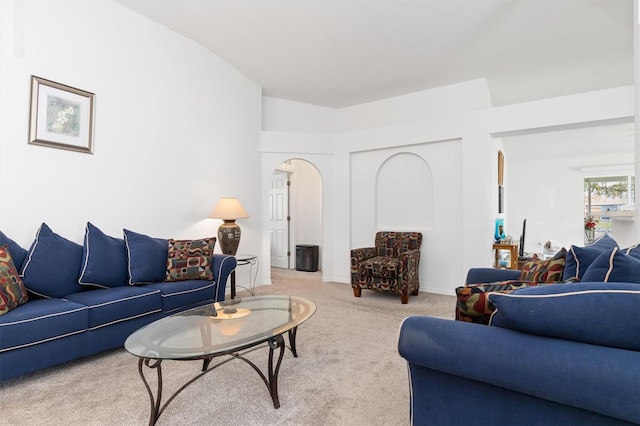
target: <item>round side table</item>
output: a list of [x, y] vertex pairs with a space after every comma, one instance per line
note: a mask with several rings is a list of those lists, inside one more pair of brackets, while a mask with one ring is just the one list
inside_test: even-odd
[[247, 287], [240, 285], [236, 285], [235, 270], [231, 272], [231, 299], [234, 299], [236, 295], [236, 287], [239, 287], [248, 291], [253, 296], [255, 295], [254, 291], [259, 269], [259, 260], [257, 255], [251, 254], [236, 254], [234, 256], [237, 262], [237, 266], [244, 266], [249, 265], [249, 282]]

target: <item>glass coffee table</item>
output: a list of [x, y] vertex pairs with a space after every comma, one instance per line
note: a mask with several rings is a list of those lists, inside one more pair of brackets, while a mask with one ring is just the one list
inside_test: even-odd
[[[218, 367], [234, 359], [239, 359], [249, 364], [262, 378], [270, 393], [275, 409], [280, 407], [277, 385], [277, 378], [286, 347], [283, 334], [287, 332], [291, 353], [297, 358], [296, 341], [297, 327], [312, 316], [317, 308], [314, 303], [301, 297], [275, 295], [252, 297], [211, 304], [181, 312], [158, 320], [136, 331], [127, 338], [124, 345], [126, 350], [139, 358], [138, 371], [149, 395], [151, 406], [150, 425], [154, 425], [164, 410], [179, 393], [198, 379]], [[203, 360], [202, 370], [162, 403], [162, 360]], [[267, 375], [244, 355], [264, 347], [269, 347]], [[157, 387], [155, 396], [144, 373], [156, 369]], [[212, 359], [225, 357], [220, 361], [211, 366]], [[278, 348], [277, 360], [274, 366], [274, 355]]]

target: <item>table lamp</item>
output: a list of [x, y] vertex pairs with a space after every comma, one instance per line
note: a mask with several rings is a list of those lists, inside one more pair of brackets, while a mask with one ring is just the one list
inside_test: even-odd
[[223, 223], [218, 227], [218, 238], [223, 254], [231, 255], [235, 255], [237, 251], [241, 235], [241, 231], [239, 225], [235, 223], [236, 219], [246, 218], [250, 217], [237, 198], [233, 197], [222, 197], [209, 215], [209, 218], [222, 219]]

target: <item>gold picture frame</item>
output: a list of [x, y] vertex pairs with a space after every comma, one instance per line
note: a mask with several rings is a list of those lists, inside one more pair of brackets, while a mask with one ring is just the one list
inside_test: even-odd
[[29, 144], [39, 145], [93, 154], [93, 127], [95, 94], [69, 86], [38, 77], [31, 76], [31, 96]]

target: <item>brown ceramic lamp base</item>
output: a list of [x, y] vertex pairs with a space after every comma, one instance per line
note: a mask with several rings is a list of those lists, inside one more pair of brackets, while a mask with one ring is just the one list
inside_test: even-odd
[[237, 251], [239, 244], [241, 233], [240, 227], [235, 222], [235, 220], [224, 220], [224, 223], [219, 226], [218, 231], [218, 238], [223, 254], [231, 255], [235, 255]]

